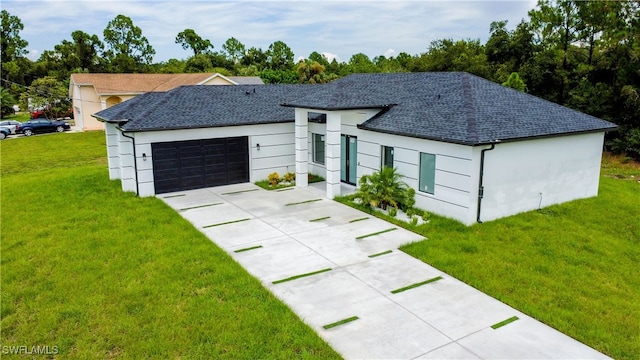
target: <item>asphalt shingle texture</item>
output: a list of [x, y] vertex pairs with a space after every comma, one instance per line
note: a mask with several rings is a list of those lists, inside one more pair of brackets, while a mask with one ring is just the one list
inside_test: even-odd
[[468, 145], [475, 145], [537, 137], [546, 137], [566, 134], [614, 130], [617, 126], [609, 122], [500, 85], [473, 75], [461, 72], [433, 72], [426, 73], [354, 74], [323, 85], [201, 86], [185, 86], [163, 93], [146, 94], [100, 112], [96, 116], [107, 121], [129, 120], [121, 126], [124, 130], [131, 131], [194, 128], [290, 122], [294, 121], [294, 107], [331, 111], [349, 109], [378, 108], [381, 112], [359, 126], [361, 129]]
[[427, 73], [357, 74], [337, 80], [311, 95], [286, 104], [290, 106], [330, 110], [367, 108], [376, 107], [384, 110], [361, 125], [361, 129], [470, 145], [485, 144], [497, 141], [511, 141], [524, 138], [554, 136], [573, 133], [614, 130], [616, 125], [597, 118], [503, 86], [464, 72], [433, 72]]
[[111, 122], [119, 122], [124, 119], [129, 120], [120, 127], [126, 131], [142, 131], [216, 127], [291, 122], [295, 120], [294, 109], [280, 106], [280, 104], [300, 96], [304, 96], [316, 90], [319, 85], [281, 85], [267, 85], [209, 86], [205, 85], [180, 87], [164, 93], [145, 94], [145, 97], [138, 97], [97, 113], [96, 117]]

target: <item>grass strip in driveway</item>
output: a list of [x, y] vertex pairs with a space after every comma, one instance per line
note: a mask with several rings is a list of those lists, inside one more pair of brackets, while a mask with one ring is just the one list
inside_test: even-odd
[[325, 269], [324, 269], [308, 273], [297, 275], [287, 278], [279, 280], [274, 281], [271, 283], [276, 284], [283, 283], [301, 278], [310, 276], [333, 270], [331, 268], [327, 268]]
[[370, 258], [372, 258], [380, 256], [387, 254], [392, 253], [392, 250], [389, 250], [385, 251], [378, 253], [367, 256]]
[[162, 198], [166, 199], [178, 197], [182, 197], [186, 195], [184, 194], [177, 194], [173, 195], [165, 196]]
[[401, 288], [391, 291], [392, 294], [396, 294], [408, 290], [424, 285], [443, 279], [441, 276], [440, 276], [421, 282], [417, 283]]
[[238, 253], [248, 251], [264, 247], [261, 245], [257, 245], [259, 246], [254, 246], [246, 248], [236, 250], [233, 252]]
[[[70, 360], [100, 358], [143, 359], [342, 359], [339, 355], [289, 308], [244, 269], [230, 256], [158, 197], [137, 197], [132, 192], [122, 192], [120, 181], [109, 180], [104, 130], [81, 133], [69, 133], [1, 140], [0, 245], [1, 266], [0, 329], [2, 346], [43, 345], [57, 346], [57, 358]], [[32, 221], [35, 213], [39, 221]]]
[[218, 202], [220, 203], [205, 204], [197, 206], [189, 207], [180, 209], [179, 211], [184, 211], [188, 210], [201, 208], [213, 206], [224, 204], [223, 202]]
[[242, 193], [256, 191], [261, 190], [259, 189], [249, 189], [245, 190], [233, 191], [231, 192], [221, 193], [221, 195], [229, 195]]
[[329, 324], [323, 326], [324, 329], [329, 329], [348, 323], [356, 320], [360, 318], [358, 316], [354, 316]]
[[363, 239], [374, 236], [378, 235], [392, 231], [399, 229], [397, 228], [392, 228], [384, 230], [369, 234], [363, 235], [356, 237], [357, 240]]
[[288, 203], [284, 205], [286, 206], [290, 206], [302, 204], [314, 202], [323, 200], [321, 199], [310, 199], [312, 200], [300, 201], [302, 202]]
[[352, 223], [365, 220], [369, 219], [369, 217], [362, 217], [364, 218], [359, 218], [349, 221], [349, 223]]
[[517, 316], [514, 316], [501, 322], [495, 324], [491, 326], [492, 330], [493, 328], [494, 330], [504, 326], [515, 321], [519, 319]]
[[324, 216], [326, 217], [322, 217], [314, 219], [309, 220], [309, 222], [315, 222], [325, 220], [330, 218], [330, 216]]
[[207, 225], [203, 226], [203, 228], [207, 228], [219, 226], [224, 225], [241, 222], [251, 220], [250, 218], [243, 218], [245, 219], [241, 219], [224, 222], [215, 224]]

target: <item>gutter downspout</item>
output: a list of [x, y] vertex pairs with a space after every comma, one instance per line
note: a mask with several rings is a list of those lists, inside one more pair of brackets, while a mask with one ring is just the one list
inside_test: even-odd
[[490, 148], [486, 148], [481, 151], [480, 165], [478, 193], [477, 214], [477, 223], [482, 223], [481, 218], [481, 205], [484, 194], [483, 178], [484, 170], [485, 152], [493, 150], [495, 147], [495, 143], [492, 143]]
[[123, 136], [127, 138], [132, 139], [133, 145], [134, 166], [135, 179], [136, 185], [136, 196], [139, 196], [139, 183], [138, 178], [137, 161], [136, 150], [135, 141], [135, 137], [129, 136], [126, 135], [124, 131], [119, 126], [118, 128], [121, 132]]

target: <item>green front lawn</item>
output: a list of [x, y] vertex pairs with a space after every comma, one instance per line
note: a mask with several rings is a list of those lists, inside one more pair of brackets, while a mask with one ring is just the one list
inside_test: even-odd
[[157, 198], [139, 198], [121, 191], [119, 182], [108, 180], [104, 132], [58, 134], [2, 141], [0, 145], [2, 170], [1, 189], [1, 262], [0, 337], [2, 346], [47, 346], [58, 351], [61, 358], [227, 358], [234, 359], [281, 358], [340, 358], [337, 354], [289, 309], [243, 269], [229, 256]]
[[[402, 250], [584, 343], [617, 359], [640, 359], [640, 209], [640, 165], [621, 158], [606, 155], [604, 159], [599, 196], [467, 227], [455, 221], [432, 215], [428, 224], [418, 226], [396, 223], [424, 235], [427, 240], [404, 246]], [[348, 198], [340, 198], [341, 202], [349, 203]]]

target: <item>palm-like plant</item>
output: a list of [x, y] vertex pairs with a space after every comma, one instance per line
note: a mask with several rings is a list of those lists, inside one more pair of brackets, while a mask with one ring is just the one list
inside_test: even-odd
[[8, 89], [1, 87], [0, 88], [0, 106], [1, 108], [0, 113], [2, 117], [3, 117], [8, 114], [12, 114], [13, 110], [12, 105], [16, 103], [16, 101], [12, 94], [10, 93]]
[[359, 199], [364, 204], [373, 207], [377, 207], [385, 209], [390, 206], [396, 208], [403, 208], [412, 207], [415, 202], [414, 197], [415, 191], [400, 179], [404, 177], [396, 171], [397, 169], [389, 167], [385, 167], [370, 175], [365, 175], [360, 178], [359, 184], [359, 188], [355, 195], [355, 199]]

